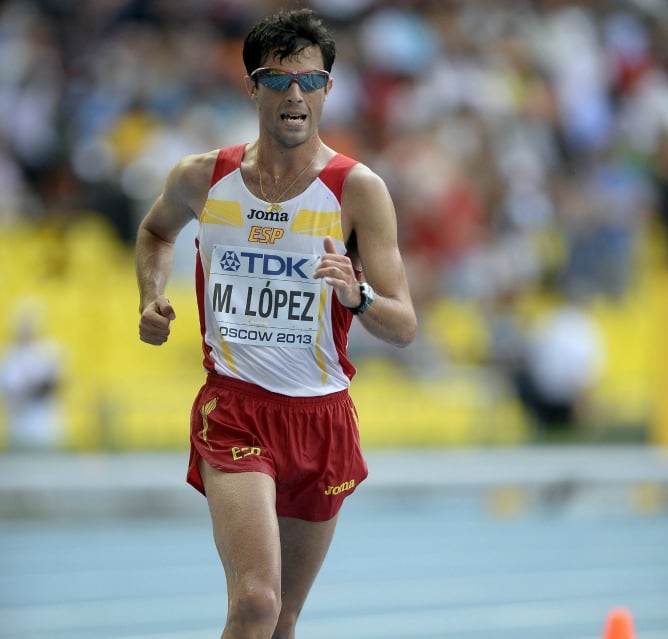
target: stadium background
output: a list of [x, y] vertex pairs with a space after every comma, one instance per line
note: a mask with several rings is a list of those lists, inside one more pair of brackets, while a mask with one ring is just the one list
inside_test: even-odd
[[44, 0], [4, 2], [0, 8], [0, 283], [1, 294], [0, 347], [9, 342], [14, 304], [28, 297], [41, 303], [44, 330], [62, 345], [67, 378], [62, 392], [67, 424], [66, 448], [74, 450], [165, 450], [185, 447], [190, 402], [203, 377], [191, 279], [192, 237], [184, 233], [168, 293], [179, 315], [168, 345], [158, 349], [139, 343], [132, 243], [136, 225], [158, 191], [168, 169], [183, 154], [253, 139], [255, 115], [242, 92], [241, 38], [255, 18], [280, 6], [314, 6], [336, 30], [339, 54], [334, 70], [335, 86], [321, 130], [325, 141], [371, 165], [386, 179], [397, 204], [402, 244], [422, 325], [422, 341], [396, 355], [356, 332], [351, 347], [360, 373], [353, 383], [365, 446], [515, 444], [534, 440], [537, 434], [513, 387], [493, 333], [501, 315], [520, 332], [574, 294], [602, 331], [605, 349], [604, 368], [590, 394], [587, 424], [567, 434], [577, 440], [668, 443], [668, 341], [666, 337], [666, 226], [668, 218], [668, 15], [662, 2], [428, 2], [323, 1], [304, 3], [218, 0], [77, 2]]

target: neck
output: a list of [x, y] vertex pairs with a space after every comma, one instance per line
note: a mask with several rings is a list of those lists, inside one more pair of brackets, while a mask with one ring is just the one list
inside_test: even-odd
[[256, 161], [263, 171], [277, 181], [293, 176], [301, 170], [314, 159], [320, 149], [322, 142], [317, 136], [299, 145], [292, 147], [279, 146], [271, 142], [267, 143], [258, 139], [256, 150]]
[[[272, 173], [264, 164], [264, 158], [258, 145], [256, 156], [256, 162], [260, 194], [265, 201], [271, 206], [268, 210], [280, 211], [281, 207], [278, 203], [284, 200], [293, 191], [297, 188], [301, 188], [300, 184], [314, 163], [321, 146], [321, 142], [318, 138], [316, 149], [311, 151], [310, 160], [303, 152], [299, 154], [300, 167], [294, 159], [296, 155], [292, 155], [293, 160], [291, 169], [285, 169], [285, 154], [274, 159], [274, 166], [280, 166], [280, 170], [286, 170], [283, 174]], [[274, 183], [271, 191], [267, 195], [262, 178], [263, 171], [270, 174]]]

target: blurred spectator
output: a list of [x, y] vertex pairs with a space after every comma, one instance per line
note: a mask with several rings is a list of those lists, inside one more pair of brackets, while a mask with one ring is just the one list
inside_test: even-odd
[[29, 183], [34, 186], [38, 186], [44, 169], [60, 151], [58, 125], [60, 100], [65, 84], [61, 62], [61, 53], [56, 35], [56, 24], [46, 19], [34, 10], [30, 3], [10, 3], [2, 8], [2, 18], [0, 25], [0, 136], [6, 140], [7, 145], [20, 164]]
[[45, 309], [32, 300], [22, 300], [15, 310], [12, 341], [0, 358], [0, 390], [5, 410], [7, 430], [7, 445], [10, 450], [48, 450], [63, 445], [64, 429], [59, 392], [63, 381], [62, 352], [56, 343], [40, 334], [40, 327]]
[[563, 277], [565, 288], [582, 290], [590, 297], [603, 296], [614, 299], [621, 299], [626, 293], [631, 278], [638, 237], [648, 214], [651, 192], [648, 178], [632, 163], [619, 155], [614, 148], [596, 154], [592, 158], [589, 166], [584, 167], [569, 184], [570, 193], [563, 212], [562, 225], [567, 238], [568, 253]]
[[522, 364], [517, 372], [516, 381], [520, 398], [524, 403], [538, 431], [545, 433], [573, 430], [588, 424], [591, 392], [602, 371], [605, 355], [602, 336], [596, 323], [573, 295], [571, 299], [553, 308], [530, 329], [526, 336]]
[[19, 164], [6, 147], [2, 134], [0, 134], [0, 191], [3, 195], [0, 207], [0, 227], [5, 226], [9, 227], [17, 222], [28, 209], [28, 199], [29, 191]]
[[586, 153], [600, 148], [606, 144], [614, 127], [614, 114], [610, 96], [606, 62], [598, 35], [597, 14], [583, 6], [579, 6], [575, 3], [563, 3], [563, 7], [547, 15], [544, 24], [543, 52], [546, 56], [557, 100], [560, 128], [569, 153]]
[[662, 236], [664, 263], [668, 263], [668, 128], [661, 133], [657, 142], [655, 151], [652, 158], [652, 174], [655, 196], [655, 204], [658, 221]]

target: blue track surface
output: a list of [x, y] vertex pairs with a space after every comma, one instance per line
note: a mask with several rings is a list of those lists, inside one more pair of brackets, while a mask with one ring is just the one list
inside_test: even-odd
[[[540, 504], [500, 517], [487, 507], [488, 499], [477, 490], [361, 488], [345, 505], [335, 541], [299, 623], [298, 639], [601, 639], [606, 614], [614, 607], [627, 606], [633, 613], [638, 639], [668, 639], [668, 514], [664, 509], [645, 513], [633, 512], [620, 503], [600, 504], [598, 499], [577, 508]], [[82, 519], [76, 521], [32, 520], [0, 522], [0, 639], [218, 639], [225, 613], [224, 579], [211, 538], [205, 513], [191, 517]]]

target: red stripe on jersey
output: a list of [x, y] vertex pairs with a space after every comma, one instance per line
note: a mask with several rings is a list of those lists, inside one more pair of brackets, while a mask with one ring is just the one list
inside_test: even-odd
[[340, 203], [343, 188], [343, 184], [349, 172], [356, 163], [358, 162], [342, 154], [337, 154], [330, 160], [319, 176], [320, 180], [330, 189]]
[[[197, 252], [196, 251], [195, 274], [195, 288], [196, 292], [199, 316], [200, 332], [204, 339], [206, 331], [204, 308], [204, 275], [203, 268], [199, 251], [199, 241], [197, 238], [195, 241]], [[203, 338], [202, 345], [204, 358], [203, 367], [208, 371], [215, 372], [215, 366], [213, 360], [210, 355], [212, 348], [207, 345]]]
[[356, 369], [347, 356], [348, 334], [353, 318], [352, 313], [340, 303], [335, 292], [333, 292], [331, 314], [332, 328], [336, 350], [338, 354], [338, 359], [344, 373], [351, 381], [356, 373]]
[[211, 181], [211, 187], [218, 182], [224, 177], [238, 168], [242, 161], [246, 144], [241, 144], [236, 146], [223, 148], [219, 150]]
[[[347, 356], [348, 334], [353, 316], [339, 301], [337, 295], [333, 292], [331, 314], [332, 327], [336, 349], [338, 354], [339, 362], [345, 375], [351, 380], [355, 374], [357, 370]], [[318, 177], [330, 190], [340, 204], [342, 196], [343, 185], [349, 172], [358, 162], [342, 154], [337, 154], [328, 163]]]

